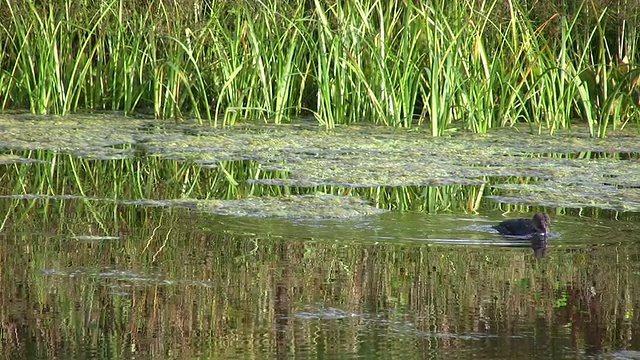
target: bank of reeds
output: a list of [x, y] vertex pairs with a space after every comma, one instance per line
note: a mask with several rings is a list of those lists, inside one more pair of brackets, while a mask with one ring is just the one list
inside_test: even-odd
[[550, 131], [585, 122], [594, 136], [605, 137], [608, 129], [616, 129], [640, 120], [639, 46], [640, 4], [625, 1], [613, 3], [602, 0], [567, 1], [564, 8], [547, 1], [507, 1], [433, 0], [417, 2], [402, 0], [387, 2], [377, 0], [343, 1], [188, 1], [184, 2], [107, 0], [89, 3], [73, 0], [45, 2], [1, 0], [0, 15], [0, 100], [3, 109], [28, 107], [33, 113], [66, 114], [83, 109], [120, 110], [128, 114], [147, 111], [162, 119], [195, 116], [213, 125], [230, 125], [241, 119], [260, 119], [278, 124], [304, 114], [311, 114], [326, 127], [365, 121], [401, 127], [428, 125], [434, 137], [456, 128], [485, 133], [489, 128], [527, 121], [535, 131]]

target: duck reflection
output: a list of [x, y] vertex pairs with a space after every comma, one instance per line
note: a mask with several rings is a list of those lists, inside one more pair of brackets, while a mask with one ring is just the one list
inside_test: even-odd
[[537, 259], [543, 258], [547, 255], [548, 243], [548, 239], [546, 235], [534, 234], [530, 239], [530, 245], [534, 252], [534, 257]]

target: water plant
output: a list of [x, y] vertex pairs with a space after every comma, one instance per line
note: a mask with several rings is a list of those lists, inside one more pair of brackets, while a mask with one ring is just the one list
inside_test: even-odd
[[157, 0], [148, 3], [111, 0], [89, 3], [70, 0], [43, 3], [2, 0], [0, 15], [0, 88], [2, 109], [25, 108], [36, 114], [67, 114], [81, 110], [118, 110], [130, 114], [141, 112], [176, 121], [191, 116], [215, 126], [231, 126], [241, 119], [252, 119], [279, 124], [305, 114], [313, 115], [319, 124], [331, 129], [339, 124], [369, 122], [398, 127], [428, 126], [433, 137], [458, 129], [485, 132], [492, 128], [527, 122], [533, 131], [553, 133], [557, 129], [585, 123], [593, 137], [606, 137], [608, 129], [618, 129], [640, 120], [640, 77], [637, 28], [640, 23], [640, 10], [634, 1], [605, 6], [602, 0], [576, 0], [559, 9], [546, 2], [452, 1], [361, 0], [352, 2], [334, 1], [193, 1], [169, 3]]

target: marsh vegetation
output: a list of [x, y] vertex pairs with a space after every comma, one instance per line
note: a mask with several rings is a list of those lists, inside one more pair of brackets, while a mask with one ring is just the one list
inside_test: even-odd
[[[355, 125], [330, 131], [286, 125], [274, 126], [249, 126], [243, 129], [217, 129], [184, 123], [179, 125], [148, 120], [134, 120], [111, 115], [48, 120], [40, 116], [21, 115], [14, 117], [4, 117], [0, 146], [8, 149], [0, 160], [7, 168], [0, 180], [14, 194], [72, 195], [125, 200], [238, 200], [253, 198], [270, 212], [284, 205], [259, 198], [315, 195], [354, 196], [366, 201], [376, 209], [436, 212], [446, 210], [473, 212], [491, 208], [493, 202], [501, 203], [589, 211], [593, 209], [635, 213], [640, 210], [640, 197], [637, 190], [640, 186], [640, 144], [635, 137], [621, 133], [606, 139], [592, 139], [586, 130], [567, 132], [552, 136], [521, 133], [518, 137], [511, 136], [515, 129], [507, 129], [480, 136], [473, 134], [433, 139], [418, 131], [399, 131], [372, 126]], [[289, 215], [302, 211], [303, 203], [295, 203]], [[238, 201], [238, 210], [248, 205]]]
[[640, 120], [639, 55], [640, 9], [636, 1], [575, 0], [558, 4], [548, 1], [391, 1], [367, 0], [342, 2], [304, 1], [141, 1], [107, 0], [93, 2], [65, 0], [47, 2], [2, 0], [0, 11], [0, 99], [2, 108], [28, 108], [35, 114], [66, 114], [82, 109], [119, 110], [129, 114], [145, 111], [163, 119], [193, 116], [214, 126], [234, 124], [238, 119], [256, 119], [278, 124], [309, 113], [324, 127], [363, 122], [409, 127], [427, 124], [432, 135], [442, 135], [455, 128], [484, 133], [490, 128], [528, 122], [537, 130], [552, 133], [575, 122], [586, 124], [592, 136], [605, 137], [608, 129], [617, 129]]

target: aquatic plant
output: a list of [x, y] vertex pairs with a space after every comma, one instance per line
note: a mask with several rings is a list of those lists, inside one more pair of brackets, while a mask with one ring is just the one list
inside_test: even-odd
[[246, 1], [128, 2], [113, 0], [89, 3], [66, 0], [40, 3], [3, 0], [0, 15], [0, 88], [2, 109], [25, 108], [36, 114], [67, 114], [84, 109], [152, 113], [157, 117], [178, 120], [191, 116], [215, 126], [235, 124], [239, 119], [254, 119], [278, 124], [307, 113], [314, 116], [318, 123], [328, 128], [364, 121], [393, 126], [409, 127], [427, 125], [434, 137], [460, 128], [482, 133], [496, 127], [528, 122], [533, 132], [554, 133], [556, 129], [570, 127], [573, 122], [586, 123], [593, 137], [605, 137], [609, 129], [618, 129], [640, 119], [640, 75], [638, 46], [640, 13], [637, 3], [621, 2], [609, 8], [600, 0], [571, 1], [571, 6], [558, 10], [546, 1], [535, 2], [471, 1], [403, 1], [360, 0], [351, 2], [331, 1]]
[[560, 131], [554, 136], [511, 136], [514, 130], [495, 131], [483, 136], [461, 135], [444, 138], [425, 137], [426, 131], [383, 129], [377, 126], [358, 126], [344, 127], [328, 132], [316, 129], [306, 130], [291, 126], [267, 126], [251, 127], [244, 130], [203, 127], [196, 124], [176, 124], [103, 115], [99, 118], [51, 119], [41, 116], [21, 115], [13, 117], [4, 116], [0, 148], [8, 149], [0, 159], [5, 192], [10, 194], [72, 195], [113, 199], [212, 199], [235, 200], [252, 197], [324, 194], [344, 196], [353, 195], [368, 201], [379, 209], [416, 210], [434, 212], [450, 209], [479, 211], [488, 205], [487, 196], [502, 203], [560, 208], [598, 208], [619, 211], [638, 211], [640, 204], [636, 190], [640, 182], [638, 157], [640, 145], [635, 138], [624, 134], [614, 134], [611, 139], [590, 139], [587, 130]]

